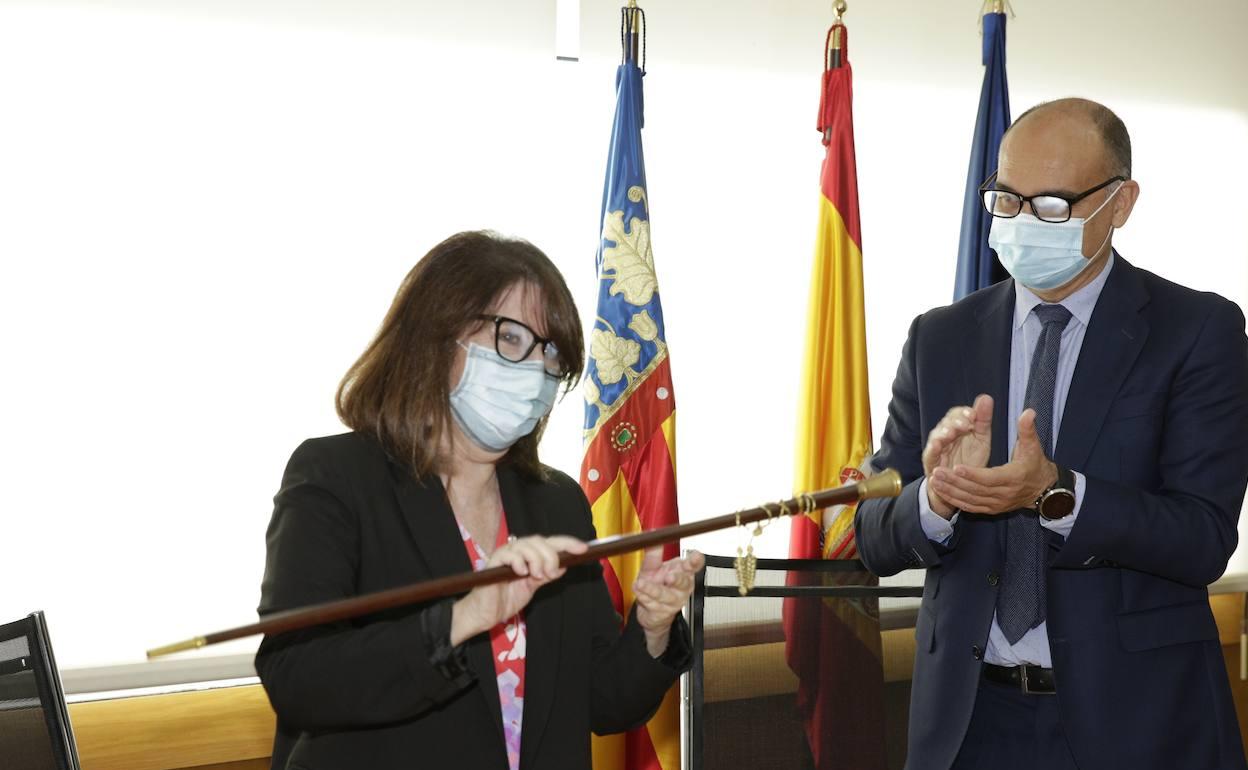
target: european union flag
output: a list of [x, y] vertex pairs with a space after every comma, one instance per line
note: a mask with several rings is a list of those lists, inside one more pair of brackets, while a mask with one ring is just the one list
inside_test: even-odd
[[997, 168], [998, 153], [1003, 134], [1011, 122], [1006, 71], [1006, 17], [1004, 13], [988, 13], [983, 16], [983, 62], [985, 69], [968, 170], [959, 244], [954, 300], [1009, 277], [987, 245], [992, 216], [984, 210], [978, 188]]

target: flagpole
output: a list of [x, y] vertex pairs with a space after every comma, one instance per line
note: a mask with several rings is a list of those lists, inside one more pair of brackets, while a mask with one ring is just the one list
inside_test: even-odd
[[624, 55], [625, 61], [639, 62], [639, 47], [640, 11], [635, 0], [630, 0], [625, 10], [625, 26]]
[[842, 43], [843, 17], [847, 10], [847, 3], [843, 0], [838, 0], [834, 4], [834, 19], [832, 45], [829, 54], [828, 69], [836, 69], [842, 67]]
[[1013, 10], [1008, 0], [983, 0], [981, 8], [981, 16], [980, 23], [982, 32], [983, 17], [992, 14], [1009, 14], [1012, 18], [1014, 14]]
[[[847, 3], [843, 0], [836, 0], [833, 7], [834, 13], [834, 19], [825, 42], [824, 79], [825, 99], [828, 86], [828, 79], [832, 70], [840, 69], [843, 65], [844, 33], [843, 17], [847, 10]], [[820, 115], [824, 145], [828, 144], [831, 137], [831, 127], [824, 112], [826, 102], [821, 98]]]

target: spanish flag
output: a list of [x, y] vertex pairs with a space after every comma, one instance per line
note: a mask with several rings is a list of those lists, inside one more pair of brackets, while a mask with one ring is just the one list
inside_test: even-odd
[[[596, 319], [590, 340], [590, 360], [584, 381], [586, 450], [579, 479], [591, 505], [598, 537], [633, 533], [678, 523], [675, 468], [675, 407], [662, 312], [651, 246], [649, 208], [642, 149], [642, 70], [638, 67], [635, 45], [637, 12], [625, 9], [626, 53], [616, 75], [617, 101], [606, 172], [597, 263], [599, 289]], [[680, 729], [678, 687], [673, 687], [648, 725], [625, 734], [593, 738], [594, 770], [680, 770]], [[604, 576], [620, 617], [627, 617], [633, 601], [632, 585], [641, 567], [642, 551], [604, 559]], [[664, 559], [676, 557], [679, 547], [674, 543], [664, 546]]]
[[[818, 123], [826, 150], [822, 167], [818, 233], [811, 282], [798, 430], [795, 488], [798, 493], [836, 486], [863, 478], [859, 468], [872, 451], [867, 373], [862, 258], [852, 114], [852, 72], [847, 56], [847, 31], [839, 22], [828, 31]], [[878, 615], [873, 606], [843, 600], [823, 602], [793, 599], [784, 604], [787, 661], [799, 680], [798, 699], [815, 768], [884, 768], [882, 670]], [[853, 525], [854, 507], [847, 506], [812, 515], [792, 518], [789, 557], [801, 559], [857, 557]]]

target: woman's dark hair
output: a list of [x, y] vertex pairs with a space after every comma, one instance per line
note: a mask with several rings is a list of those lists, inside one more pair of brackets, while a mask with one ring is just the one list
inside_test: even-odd
[[[376, 437], [391, 458], [409, 468], [419, 478], [440, 469], [438, 451], [451, 424], [448, 380], [458, 340], [484, 322], [479, 319], [510, 286], [529, 283], [543, 298], [544, 334], [556, 344], [566, 373], [563, 383], [569, 391], [579, 379], [583, 366], [583, 340], [580, 319], [572, 297], [559, 271], [544, 253], [530, 243], [485, 231], [454, 234], [428, 252], [406, 275], [374, 340], [343, 377], [335, 397], [338, 415], [350, 429]], [[502, 460], [539, 479], [545, 474], [536, 449], [546, 423], [544, 418], [532, 432], [513, 445]]]

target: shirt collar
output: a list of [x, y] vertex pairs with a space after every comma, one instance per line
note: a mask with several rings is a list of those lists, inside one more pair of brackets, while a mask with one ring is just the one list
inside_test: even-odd
[[[1059, 302], [1085, 327], [1089, 325], [1091, 316], [1101, 292], [1114, 265], [1115, 255], [1112, 250], [1105, 266], [1097, 277], [1088, 284]], [[1029, 289], [1016, 280], [1014, 280], [1016, 297], [1014, 319], [1014, 329], [1021, 328], [1036, 305], [1045, 302]]]

